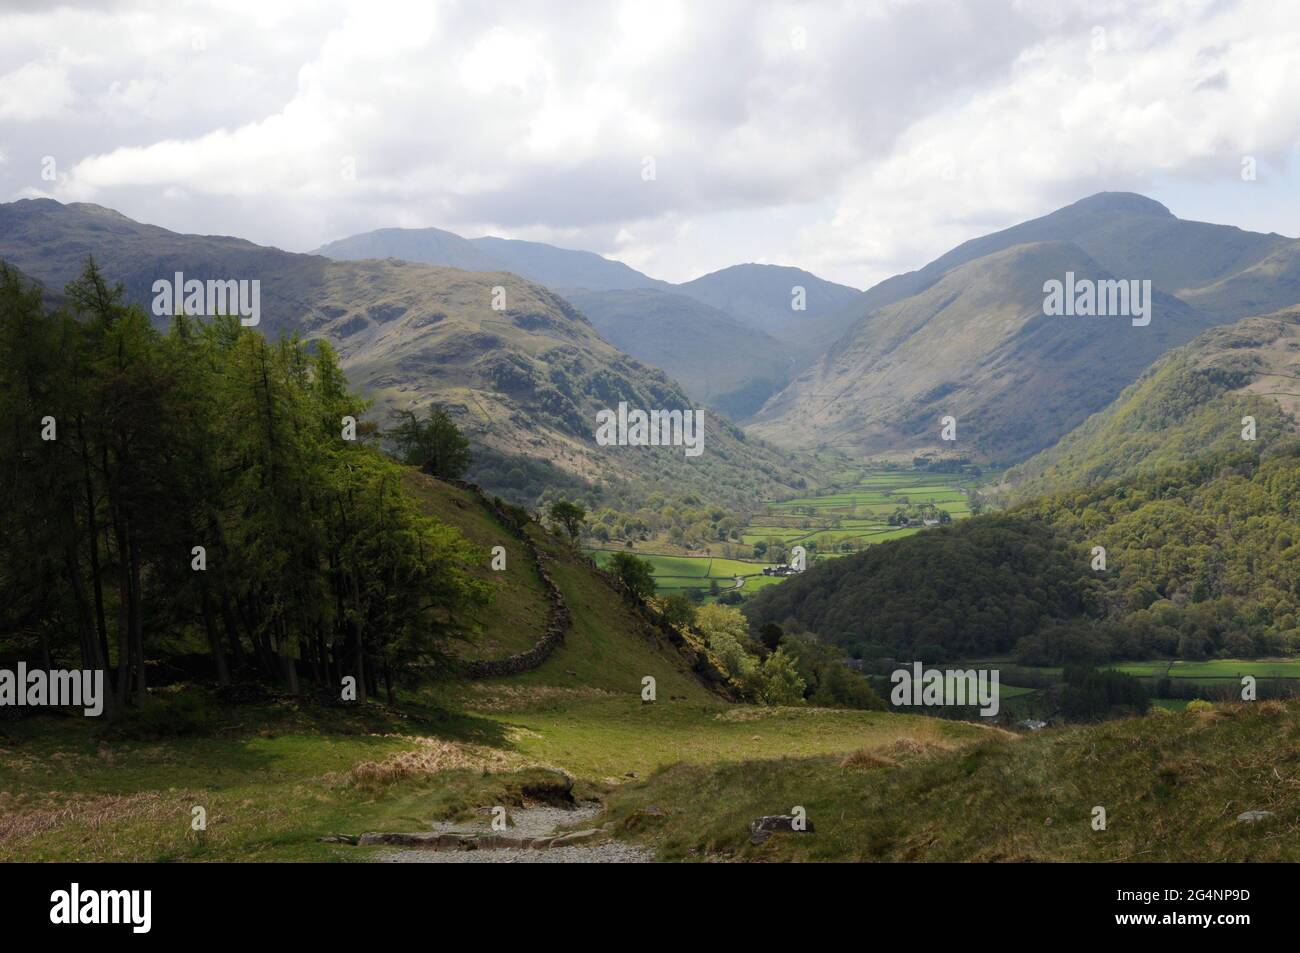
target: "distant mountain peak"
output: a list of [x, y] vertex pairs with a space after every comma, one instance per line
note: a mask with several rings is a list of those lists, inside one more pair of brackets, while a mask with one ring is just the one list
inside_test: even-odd
[[813, 277], [817, 277], [805, 269], [796, 266], [751, 262], [746, 262], [725, 267], [701, 276], [693, 281], [700, 282], [716, 276], [727, 275], [742, 277], [755, 274], [778, 275], [807, 275]]
[[1061, 213], [1072, 210], [1094, 212], [1120, 212], [1155, 215], [1163, 217], [1174, 218], [1173, 213], [1163, 204], [1138, 193], [1130, 192], [1115, 192], [1105, 191], [1094, 194], [1062, 208]]

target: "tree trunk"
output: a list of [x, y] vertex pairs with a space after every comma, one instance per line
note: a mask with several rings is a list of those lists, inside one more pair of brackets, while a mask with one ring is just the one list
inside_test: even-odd
[[147, 699], [147, 680], [144, 660], [142, 622], [143, 611], [141, 593], [141, 575], [138, 548], [133, 538], [130, 542], [130, 579], [133, 607], [131, 614], [132, 639], [137, 669], [137, 704], [143, 707]]
[[351, 624], [353, 635], [355, 663], [354, 675], [356, 679], [357, 696], [358, 702], [366, 702], [368, 695], [367, 691], [364, 643], [359, 623], [354, 620]]
[[235, 670], [241, 670], [247, 665], [238, 625], [231, 603], [229, 594], [223, 591], [221, 598], [222, 616], [228, 640], [230, 644]]
[[95, 620], [100, 649], [105, 665], [107, 664], [109, 649], [103, 593], [103, 586], [99, 552], [99, 532], [93, 487], [92, 472], [86, 440], [84, 435], [83, 420], [80, 413], [77, 418], [77, 428], [80, 446], [86, 504], [89, 553], [95, 608]]
[[118, 574], [119, 602], [119, 619], [117, 655], [118, 677], [116, 693], [116, 702], [120, 705], [125, 705], [128, 699], [129, 681], [132, 665], [129, 641], [131, 628], [130, 623], [131, 602], [129, 572], [121, 530], [116, 528], [115, 533], [117, 543], [119, 568]]
[[224, 686], [230, 683], [229, 671], [217, 628], [213, 609], [211, 596], [205, 581], [200, 581], [203, 620], [211, 654], [213, 658], [218, 684]]

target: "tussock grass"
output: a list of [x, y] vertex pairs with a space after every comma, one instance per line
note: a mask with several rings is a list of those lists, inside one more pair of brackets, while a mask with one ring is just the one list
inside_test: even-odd
[[[663, 859], [898, 861], [1297, 861], [1300, 851], [1300, 703], [1267, 702], [1220, 705], [1209, 712], [1172, 714], [1056, 730], [1015, 738], [989, 731], [982, 740], [946, 749], [911, 739], [861, 750], [848, 756], [766, 760], [720, 765], [674, 765], [637, 784], [623, 786], [611, 794], [611, 815], [617, 820], [647, 804], [676, 806], [654, 834], [627, 834], [656, 844]], [[817, 828], [815, 835], [775, 836], [759, 847], [748, 843], [747, 822], [760, 815], [787, 812], [802, 805]], [[1237, 824], [1236, 815], [1246, 810], [1269, 810], [1278, 816], [1260, 824]], [[1092, 829], [1094, 807], [1106, 809], [1106, 830]]]
[[[480, 746], [463, 745], [430, 737], [403, 737], [402, 741], [414, 745], [411, 750], [396, 752], [379, 761], [369, 760], [356, 764], [343, 777], [348, 781], [363, 787], [381, 788], [399, 781], [429, 776], [453, 770], [506, 771], [523, 767], [523, 760], [509, 753]], [[326, 782], [338, 782], [342, 778], [337, 773], [325, 776]]]

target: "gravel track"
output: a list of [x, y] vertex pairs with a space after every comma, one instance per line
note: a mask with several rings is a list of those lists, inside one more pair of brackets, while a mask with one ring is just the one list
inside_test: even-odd
[[[397, 849], [384, 851], [375, 857], [377, 863], [646, 863], [654, 861], [654, 852], [650, 848], [609, 841], [597, 844], [539, 849], [504, 848], [471, 850], [439, 850]], [[540, 837], [554, 835], [560, 826], [572, 829], [580, 827], [600, 814], [602, 809], [597, 802], [570, 809], [540, 806], [509, 811], [513, 824], [506, 833], [516, 837]], [[433, 825], [432, 830], [439, 833], [462, 832], [490, 832], [490, 816], [477, 823], [465, 824], [440, 823]]]

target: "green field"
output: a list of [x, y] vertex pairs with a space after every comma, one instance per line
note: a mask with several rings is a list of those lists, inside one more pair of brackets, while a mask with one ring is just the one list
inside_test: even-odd
[[[770, 563], [715, 557], [692, 557], [638, 552], [632, 551], [640, 558], [650, 563], [653, 569], [658, 593], [662, 595], [680, 594], [690, 590], [708, 591], [715, 582], [721, 591], [735, 589], [737, 577], [745, 579], [741, 591], [748, 593], [760, 588], [780, 581], [780, 577], [762, 576], [762, 570]], [[587, 549], [586, 553], [596, 560], [598, 566], [605, 568], [614, 554], [613, 550]]]
[[[1183, 685], [1210, 690], [1237, 683], [1243, 676], [1250, 675], [1261, 681], [1279, 679], [1300, 679], [1300, 658], [1234, 659], [1194, 661], [1162, 659], [1112, 662], [1100, 667], [1113, 669], [1143, 679], [1148, 688], [1156, 688], [1158, 681], [1165, 678], [1176, 679]], [[951, 663], [953, 668], [999, 668], [1002, 685], [1001, 697], [1031, 703], [1040, 690], [1025, 688], [1009, 688], [1025, 676], [1058, 679], [1064, 674], [1060, 666], [1021, 666], [1007, 659], [983, 658]], [[1190, 699], [1153, 697], [1152, 705], [1174, 711], [1183, 711]], [[1206, 691], [1207, 698], [1220, 697], [1219, 693]], [[1014, 709], [1019, 714], [1022, 709], [1018, 706]]]
[[[739, 591], [746, 596], [761, 588], [779, 583], [783, 577], [762, 576], [763, 566], [788, 562], [788, 553], [777, 550], [779, 558], [774, 561], [752, 557], [755, 544], [806, 547], [810, 562], [842, 555], [847, 551], [915, 534], [924, 528], [889, 526], [888, 517], [899, 507], [930, 504], [947, 511], [954, 520], [971, 515], [962, 476], [905, 470], [891, 471], [859, 468], [837, 474], [840, 483], [824, 493], [766, 504], [743, 528], [739, 543], [723, 543], [727, 551], [746, 558], [696, 557], [633, 552], [653, 565], [658, 592], [667, 595], [696, 590], [708, 592], [715, 582], [720, 591], [736, 589], [736, 576], [745, 578]], [[587, 553], [604, 567], [614, 550], [587, 549]]]
[[[1250, 675], [1259, 680], [1272, 679], [1300, 679], [1300, 658], [1266, 658], [1262, 659], [1218, 659], [1195, 661], [1162, 659], [1112, 662], [1103, 666], [1145, 679], [1169, 678], [1210, 685]], [[1015, 671], [1056, 678], [1063, 674], [1060, 666], [1018, 666], [1001, 660], [1011, 671], [1003, 676], [1012, 679]], [[1000, 659], [967, 660], [963, 665], [997, 664]]]
[[1132, 675], [1155, 678], [1165, 677], [1197, 680], [1238, 679], [1248, 674], [1258, 679], [1279, 679], [1300, 678], [1300, 659], [1216, 659], [1207, 661], [1165, 660], [1120, 663], [1110, 666]]
[[800, 544], [826, 555], [836, 554], [842, 545], [863, 546], [911, 535], [920, 528], [889, 526], [888, 518], [898, 507], [930, 504], [947, 511], [954, 520], [971, 515], [962, 476], [905, 470], [861, 470], [840, 486], [815, 495], [770, 503], [750, 520], [741, 538], [746, 545], [777, 540], [787, 546]]
[[[1036, 690], [1031, 688], [1010, 685], [999, 682], [997, 693], [999, 704], [1003, 701], [1026, 696], [1034, 694]], [[913, 680], [912, 697], [919, 698], [925, 686], [923, 681]], [[957, 704], [957, 696], [948, 697], [948, 687], [945, 683], [944, 690], [944, 704]], [[970, 705], [976, 705], [976, 701], [968, 699], [966, 703]], [[890, 689], [894, 687], [891, 682]]]

